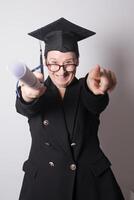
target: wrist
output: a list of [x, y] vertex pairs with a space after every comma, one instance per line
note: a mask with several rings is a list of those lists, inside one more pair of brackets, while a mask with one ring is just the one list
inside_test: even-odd
[[23, 100], [28, 103], [29, 103], [35, 100], [37, 98], [33, 98], [27, 97], [23, 95], [22, 96]]

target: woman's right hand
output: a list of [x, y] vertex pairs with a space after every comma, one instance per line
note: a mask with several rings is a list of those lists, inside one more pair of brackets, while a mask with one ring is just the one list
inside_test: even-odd
[[[43, 83], [42, 86], [38, 89], [36, 89], [32, 88], [20, 81], [19, 82], [19, 86], [21, 86], [21, 92], [23, 100], [27, 102], [31, 102], [35, 99], [38, 98], [44, 94], [46, 90], [46, 88]], [[42, 73], [38, 72], [33, 72], [37, 79], [42, 82], [44, 81], [43, 78], [43, 77]]]

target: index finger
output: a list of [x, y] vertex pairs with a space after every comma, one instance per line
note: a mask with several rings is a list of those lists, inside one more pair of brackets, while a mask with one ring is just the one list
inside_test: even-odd
[[99, 80], [100, 78], [101, 72], [100, 71], [100, 67], [101, 66], [97, 65], [90, 71], [89, 75], [91, 79], [94, 79]]

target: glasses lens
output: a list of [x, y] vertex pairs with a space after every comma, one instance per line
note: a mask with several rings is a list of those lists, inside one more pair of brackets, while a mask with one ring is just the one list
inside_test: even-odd
[[66, 64], [62, 65], [54, 64], [47, 64], [48, 69], [53, 72], [59, 71], [61, 67], [63, 67], [65, 71], [71, 72], [75, 70], [76, 66], [76, 64]]
[[73, 70], [77, 67], [76, 66], [75, 64], [65, 64], [64, 67], [66, 71], [70, 71], [68, 72], [75, 71]]
[[49, 70], [54, 72], [59, 70], [60, 66], [59, 68], [59, 65], [55, 64], [49, 64], [47, 65], [49, 69]]

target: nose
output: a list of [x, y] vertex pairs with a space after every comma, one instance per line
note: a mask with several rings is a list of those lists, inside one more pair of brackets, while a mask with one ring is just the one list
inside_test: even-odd
[[59, 75], [64, 75], [66, 71], [63, 66], [61, 66], [58, 72]]

